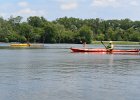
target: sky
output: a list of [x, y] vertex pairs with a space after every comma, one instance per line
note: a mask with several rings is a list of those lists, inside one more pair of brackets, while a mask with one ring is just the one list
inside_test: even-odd
[[58, 18], [65, 17], [65, 16], [69, 17], [73, 17], [83, 19], [98, 18], [107, 20], [110, 19], [123, 19], [128, 18], [132, 20], [140, 20], [140, 0], [0, 0], [0, 16], [4, 18], [8, 18], [11, 16], [15, 16], [13, 17], [20, 16], [21, 16], [26, 19], [27, 18], [30, 16], [42, 16], [48, 20], [53, 21], [51, 20], [55, 20]]

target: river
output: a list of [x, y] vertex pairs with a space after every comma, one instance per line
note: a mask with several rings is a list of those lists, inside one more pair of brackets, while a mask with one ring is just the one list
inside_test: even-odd
[[[0, 49], [0, 100], [140, 100], [140, 54], [104, 54], [76, 53], [72, 53], [69, 48], [72, 47], [81, 47], [81, 45], [75, 44], [45, 44], [44, 48], [33, 49], [27, 48], [29, 49], [19, 48], [10, 48], [4, 47]], [[131, 48], [134, 46], [127, 46], [115, 46], [118, 48]], [[96, 45], [93, 47], [104, 47], [101, 45]], [[94, 45], [89, 45], [90, 48]]]

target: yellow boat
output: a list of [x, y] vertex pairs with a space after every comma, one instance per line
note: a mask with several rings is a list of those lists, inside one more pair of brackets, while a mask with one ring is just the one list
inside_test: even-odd
[[24, 44], [10, 44], [11, 47], [29, 47], [31, 45], [27, 43], [22, 43]]

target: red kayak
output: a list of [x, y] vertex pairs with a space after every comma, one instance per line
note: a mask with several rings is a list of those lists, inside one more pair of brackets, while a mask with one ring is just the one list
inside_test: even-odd
[[127, 52], [125, 53], [132, 52], [140, 52], [140, 50], [138, 49], [130, 49], [124, 50], [126, 49], [119, 50], [121, 49], [111, 50], [112, 51], [105, 49], [100, 49], [102, 48], [97, 49], [93, 49], [89, 48], [90, 49], [86, 48], [69, 48], [74, 52], [105, 52], [118, 53], [116, 52], [121, 53], [121, 52], [123, 53]]

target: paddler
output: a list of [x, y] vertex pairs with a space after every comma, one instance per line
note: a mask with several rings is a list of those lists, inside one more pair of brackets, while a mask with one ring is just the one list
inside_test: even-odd
[[114, 48], [113, 42], [111, 40], [106, 48], [107, 50], [112, 51]]
[[86, 42], [83, 42], [83, 47], [86, 48]]
[[85, 45], [87, 45], [85, 41], [85, 40], [81, 41], [80, 41], [83, 45], [84, 48], [88, 47]]

